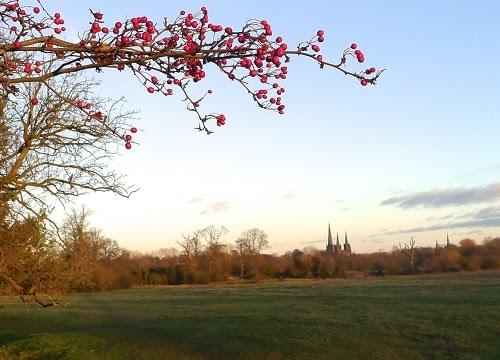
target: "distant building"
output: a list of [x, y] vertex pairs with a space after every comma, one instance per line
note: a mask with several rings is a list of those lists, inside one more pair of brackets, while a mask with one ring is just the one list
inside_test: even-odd
[[336, 242], [334, 245], [333, 242], [330, 224], [328, 224], [328, 236], [326, 248], [326, 252], [327, 254], [332, 256], [341, 255], [351, 255], [351, 246], [348, 241], [347, 233], [345, 233], [345, 238], [344, 249], [342, 249], [342, 245], [340, 243], [338, 233], [336, 235]]
[[[450, 242], [449, 235], [447, 232], [446, 239], [446, 244], [444, 248], [449, 248], [453, 246]], [[435, 251], [435, 253], [438, 254], [440, 253], [442, 246], [441, 248], [439, 244], [436, 240]]]

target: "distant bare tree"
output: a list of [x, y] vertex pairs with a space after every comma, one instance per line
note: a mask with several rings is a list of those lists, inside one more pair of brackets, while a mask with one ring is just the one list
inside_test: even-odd
[[238, 250], [240, 257], [240, 277], [243, 277], [245, 272], [245, 261], [247, 261], [247, 258], [255, 256], [260, 254], [263, 249], [267, 248], [269, 244], [268, 240], [268, 236], [263, 230], [256, 228], [252, 228], [242, 233], [236, 241], [236, 246]]
[[409, 243], [409, 244], [404, 243], [404, 247], [399, 244], [399, 248], [403, 255], [407, 258], [409, 266], [410, 271], [413, 272], [414, 270], [415, 248], [415, 241], [412, 237]]
[[303, 252], [304, 254], [313, 256], [317, 254], [319, 251], [316, 247], [309, 245], [310, 246], [306, 246], [303, 248]]
[[215, 226], [211, 225], [201, 230], [200, 231], [200, 235], [204, 238], [205, 242], [208, 247], [213, 246], [220, 244], [220, 242], [221, 238], [229, 232], [227, 228], [223, 226]]
[[222, 237], [229, 232], [227, 228], [223, 226], [214, 226], [212, 225], [205, 228], [200, 231], [200, 235], [203, 239], [205, 243], [205, 250], [207, 255], [208, 265], [208, 273], [212, 279], [216, 274], [214, 270], [218, 258], [222, 251], [223, 245], [221, 242]]
[[243, 250], [246, 254], [251, 255], [257, 255], [261, 253], [261, 251], [269, 246], [268, 236], [263, 230], [256, 228], [252, 228], [242, 233], [240, 237], [236, 242], [237, 246]]
[[152, 255], [159, 257], [161, 259], [166, 258], [177, 257], [179, 253], [177, 248], [172, 247], [170, 248], [161, 248], [153, 252], [152, 251]]
[[201, 229], [192, 233], [186, 233], [182, 234], [182, 241], [177, 242], [182, 248], [185, 255], [189, 258], [197, 258], [202, 251], [203, 246], [201, 238]]

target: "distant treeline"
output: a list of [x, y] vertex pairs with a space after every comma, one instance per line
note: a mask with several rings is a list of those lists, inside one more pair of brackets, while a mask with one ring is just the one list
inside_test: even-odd
[[173, 250], [147, 255], [134, 254], [127, 261], [132, 278], [131, 282], [135, 285], [157, 285], [194, 283], [203, 284], [216, 281], [223, 281], [239, 279], [252, 280], [295, 278], [341, 278], [351, 276], [374, 276], [427, 273], [500, 269], [500, 238], [484, 239], [481, 245], [470, 239], [461, 240], [458, 246], [452, 245], [440, 248], [426, 247], [415, 247], [413, 265], [410, 264], [410, 258], [405, 249], [395, 248], [390, 252], [381, 252], [366, 254], [353, 254], [349, 256], [331, 256], [310, 247], [303, 251], [296, 249], [281, 256], [264, 254], [242, 255], [236, 250], [227, 251], [227, 246], [223, 245], [216, 249], [206, 249], [196, 256], [189, 257], [182, 253], [178, 254]]
[[66, 292], [101, 291], [147, 285], [187, 284], [206, 284], [211, 282], [295, 278], [339, 278], [353, 276], [374, 276], [442, 272], [487, 270], [500, 268], [500, 238], [486, 238], [480, 245], [471, 239], [463, 239], [459, 244], [442, 247], [420, 247], [413, 242], [398, 247], [389, 252], [332, 256], [309, 246], [302, 250], [296, 249], [281, 255], [270, 255], [262, 252], [268, 247], [267, 233], [257, 228], [246, 230], [232, 244], [223, 240], [228, 231], [223, 227], [211, 226], [182, 236], [182, 240], [178, 243], [181, 250], [175, 248], [163, 249], [148, 254], [134, 253], [127, 251], [88, 224], [88, 213], [83, 210], [69, 215], [60, 229], [59, 238], [55, 239], [33, 218], [23, 222], [0, 226], [0, 293], [17, 294], [25, 301], [35, 301], [45, 306], [56, 304], [55, 297]]

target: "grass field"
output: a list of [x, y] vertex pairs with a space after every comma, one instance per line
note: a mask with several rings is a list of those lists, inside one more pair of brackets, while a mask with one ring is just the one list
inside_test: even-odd
[[56, 309], [41, 309], [33, 306], [26, 310], [16, 299], [0, 298], [7, 308], [0, 310], [0, 359], [254, 359], [500, 359], [500, 272], [356, 280], [289, 281], [239, 285], [146, 288], [95, 294], [80, 294], [66, 297], [67, 307]]

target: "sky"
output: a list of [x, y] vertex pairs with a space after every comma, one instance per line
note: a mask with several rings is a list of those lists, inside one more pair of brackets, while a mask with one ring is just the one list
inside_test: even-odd
[[134, 150], [124, 152], [109, 165], [127, 175], [127, 182], [141, 190], [125, 200], [109, 194], [89, 194], [67, 207], [84, 203], [93, 210], [92, 224], [126, 248], [143, 251], [175, 246], [181, 235], [210, 225], [224, 225], [230, 230], [224, 241], [231, 243], [247, 228], [259, 227], [269, 233], [272, 254], [307, 246], [324, 247], [329, 222], [335, 234], [347, 231], [354, 253], [387, 250], [414, 237], [419, 246], [444, 243], [448, 232], [453, 243], [468, 236], [478, 240], [500, 234], [500, 159], [498, 155], [500, 132], [499, 21], [500, 1], [438, 1], [315, 1], [237, 2], [221, 0], [193, 1], [72, 1], [53, 0], [49, 7], [61, 12], [70, 31], [85, 29], [90, 19], [88, 8], [103, 12], [110, 24], [128, 17], [146, 15], [157, 21], [174, 18], [182, 8], [192, 12], [206, 5], [212, 22], [237, 28], [250, 18], [265, 19], [271, 24], [275, 35], [281, 35], [290, 46], [310, 37], [322, 28], [327, 36], [322, 51], [326, 58], [336, 60], [351, 42], [357, 42], [366, 55], [366, 65], [350, 64], [358, 71], [367, 65], [387, 69], [376, 86], [364, 87], [334, 70], [320, 69], [308, 59], [293, 58], [289, 66], [289, 76], [285, 83], [286, 116], [259, 109], [242, 88], [226, 79], [213, 68], [206, 68], [207, 78], [192, 89], [196, 94], [212, 88], [214, 95], [202, 105], [205, 112], [217, 111], [226, 114], [227, 123], [210, 136], [192, 130], [197, 123], [177, 96], [167, 98], [149, 94], [130, 75], [107, 72], [98, 76], [103, 82], [95, 91], [104, 96], [127, 98], [127, 107], [140, 111], [135, 125], [140, 129]]

